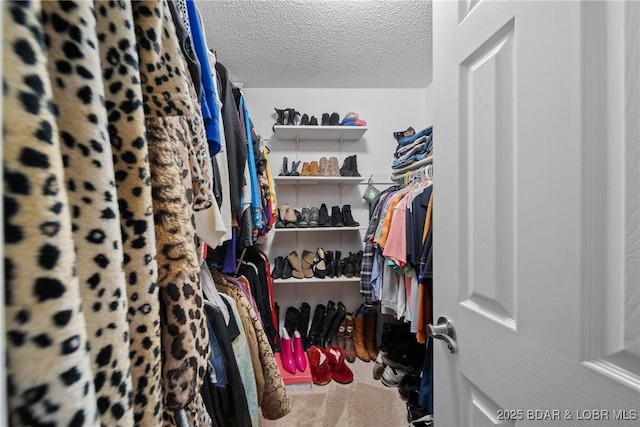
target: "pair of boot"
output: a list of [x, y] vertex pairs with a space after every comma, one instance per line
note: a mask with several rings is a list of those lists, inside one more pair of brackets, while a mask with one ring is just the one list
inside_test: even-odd
[[276, 257], [271, 275], [272, 279], [289, 279], [293, 277], [297, 279], [310, 278], [314, 277], [313, 267], [315, 262], [316, 257], [313, 252], [304, 250], [301, 257], [298, 256], [297, 251], [292, 251], [286, 258], [282, 256]]
[[345, 352], [339, 347], [335, 346], [331, 346], [324, 348], [313, 345], [309, 351], [309, 364], [313, 382], [317, 385], [327, 385], [332, 379], [337, 382], [343, 384], [347, 384], [353, 382], [353, 373], [345, 362]]
[[323, 113], [322, 116], [321, 122], [322, 126], [336, 126], [340, 125], [340, 117], [337, 112], [333, 112], [330, 116], [328, 113]]
[[355, 313], [353, 337], [353, 341], [355, 348], [356, 356], [363, 361], [367, 362], [371, 360], [375, 361], [378, 356], [379, 350], [376, 343], [377, 309], [373, 307], [365, 307], [363, 304]]
[[295, 374], [297, 370], [301, 372], [305, 371], [307, 365], [307, 361], [300, 332], [296, 330], [293, 333], [293, 340], [290, 336], [286, 329], [282, 329], [280, 357], [283, 368], [291, 374]]
[[352, 215], [351, 209], [351, 205], [345, 204], [347, 205], [343, 205], [342, 209], [338, 206], [332, 206], [331, 220], [330, 227], [356, 227], [360, 225], [359, 223], [355, 221]]
[[309, 117], [306, 113], [302, 115], [299, 125], [301, 126], [312, 125], [318, 125], [318, 121], [316, 117], [314, 116]]
[[283, 160], [282, 171], [279, 175], [280, 176], [300, 176], [300, 172], [297, 170], [300, 165], [301, 161], [292, 161], [291, 166], [291, 170], [289, 170], [288, 163], [288, 158], [284, 156]]
[[315, 345], [321, 347], [327, 347], [333, 343], [337, 345], [337, 334], [339, 327], [346, 315], [346, 308], [342, 302], [335, 303], [329, 300], [326, 306], [322, 304], [318, 304], [315, 309], [314, 314], [308, 336], [308, 347]]
[[343, 165], [340, 169], [340, 175], [347, 177], [359, 177], [361, 176], [358, 171], [357, 166], [357, 155], [353, 155], [345, 158], [343, 164]]
[[349, 256], [344, 258], [340, 261], [341, 267], [341, 271], [344, 276], [348, 278], [356, 277], [360, 277], [362, 267], [363, 251], [361, 250], [355, 253], [349, 252]]
[[275, 228], [296, 228], [299, 218], [297, 212], [292, 205], [286, 204], [282, 204], [278, 210], [278, 217], [276, 221]]
[[337, 157], [331, 157], [327, 159], [327, 158], [323, 156], [319, 159], [320, 176], [329, 177], [340, 177], [339, 165]]

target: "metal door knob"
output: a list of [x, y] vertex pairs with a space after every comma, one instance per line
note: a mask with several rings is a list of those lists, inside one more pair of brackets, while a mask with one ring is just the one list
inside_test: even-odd
[[456, 334], [455, 329], [453, 323], [449, 319], [444, 316], [438, 317], [437, 325], [428, 324], [428, 335], [429, 335], [436, 339], [443, 340], [447, 343], [448, 348], [451, 353], [456, 353], [458, 348], [456, 341]]

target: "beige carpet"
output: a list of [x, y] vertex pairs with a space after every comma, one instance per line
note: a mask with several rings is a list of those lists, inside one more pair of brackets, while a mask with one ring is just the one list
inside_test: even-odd
[[356, 358], [356, 363], [346, 363], [354, 371], [354, 381], [346, 385], [339, 384], [333, 381], [329, 384], [324, 386], [313, 385], [310, 391], [293, 391], [287, 392], [292, 404], [292, 410], [287, 416], [275, 421], [261, 419], [261, 426], [266, 427], [332, 427], [340, 426], [349, 427], [404, 427], [408, 426], [406, 411], [406, 403], [400, 396], [397, 389], [386, 387], [378, 380], [374, 380], [372, 374], [373, 362], [363, 362]]

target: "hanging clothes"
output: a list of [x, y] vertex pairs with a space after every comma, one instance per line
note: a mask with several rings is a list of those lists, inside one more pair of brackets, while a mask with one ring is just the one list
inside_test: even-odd
[[203, 134], [202, 124], [192, 99], [184, 63], [180, 59], [180, 49], [175, 38], [175, 28], [166, 2], [149, 0], [133, 3], [141, 78], [145, 91], [143, 95], [152, 181], [158, 268], [158, 279], [162, 304], [161, 319], [163, 362], [164, 422], [176, 426], [184, 409], [190, 425], [209, 425], [210, 421], [199, 392], [204, 380], [209, 352], [209, 339], [203, 308], [203, 298], [198, 274], [200, 266], [195, 244], [195, 231], [192, 223], [193, 209], [190, 187], [191, 180], [187, 148], [191, 139]]
[[48, 69], [52, 83], [53, 95], [58, 112], [57, 119], [68, 199], [72, 215], [71, 221], [78, 271], [78, 276], [91, 356], [97, 406], [101, 425], [126, 426], [134, 423], [131, 401], [132, 385], [128, 344], [127, 301], [124, 272], [122, 266], [123, 252], [113, 163], [107, 123], [107, 114], [103, 100], [105, 92], [101, 71], [95, 13], [92, 2], [81, 2], [71, 8], [62, 3], [43, 1], [42, 6], [43, 26], [47, 42]]
[[108, 129], [112, 152], [124, 256], [123, 260], [128, 306], [127, 318], [129, 322], [129, 355], [131, 362], [134, 414], [135, 424], [143, 426], [156, 426], [162, 423], [162, 401], [160, 343], [160, 312], [159, 291], [157, 283], [156, 246], [153, 216], [151, 181], [140, 77], [138, 53], [136, 49], [131, 2], [100, 2], [96, 9], [98, 44], [101, 59], [102, 75], [106, 89], [104, 96], [109, 122]]
[[13, 425], [95, 425], [99, 422], [85, 321], [80, 294], [71, 224], [72, 213], [68, 201], [54, 100], [48, 70], [40, 2], [4, 1], [2, 5], [3, 27], [3, 128], [4, 254], [5, 315], [8, 420]]

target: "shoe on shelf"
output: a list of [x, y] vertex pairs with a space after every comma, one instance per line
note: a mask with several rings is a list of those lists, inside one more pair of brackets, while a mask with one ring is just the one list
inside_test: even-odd
[[338, 113], [334, 112], [333, 112], [330, 117], [329, 125], [333, 126], [337, 126], [340, 125], [340, 118]]
[[285, 228], [285, 224], [282, 218], [280, 209], [278, 207], [277, 215], [277, 219], [276, 221], [275, 228]]
[[341, 176], [339, 168], [339, 163], [337, 158], [335, 157], [330, 157], [328, 161], [328, 176], [335, 177], [339, 177]]
[[326, 306], [322, 304], [317, 304], [315, 308], [314, 314], [309, 331], [305, 345], [305, 349], [309, 350], [312, 345], [318, 346], [320, 344], [321, 332], [322, 327], [326, 313]]
[[312, 269], [314, 265], [315, 255], [313, 252], [307, 250], [303, 250], [301, 263], [302, 267], [303, 274], [305, 278], [313, 278], [314, 274]]
[[357, 165], [357, 155], [352, 155], [351, 158], [349, 166], [350, 174], [349, 176], [358, 177], [362, 176], [358, 173]]
[[311, 116], [309, 123], [309, 125], [313, 125], [317, 126], [318, 125], [318, 121], [316, 117], [315, 116]]
[[341, 251], [336, 250], [335, 253], [334, 260], [335, 270], [335, 277], [339, 277], [338, 278], [342, 276], [341, 255]]
[[304, 278], [304, 276], [301, 265], [300, 260], [296, 251], [292, 251], [288, 256], [289, 263], [291, 264], [292, 272], [292, 276], [296, 278], [296, 279], [300, 279]]
[[286, 329], [282, 328], [281, 346], [280, 357], [283, 368], [288, 372], [292, 374], [296, 374], [296, 367], [293, 355], [292, 344], [291, 339]]
[[346, 176], [344, 177], [352, 176], [350, 167], [351, 161], [352, 156], [348, 156], [344, 159], [342, 167], [340, 167], [339, 171], [341, 176]]
[[322, 116], [321, 121], [321, 125], [324, 126], [329, 126], [330, 124], [330, 115], [327, 113], [323, 113]]
[[300, 113], [294, 109], [292, 107], [291, 109], [287, 109], [287, 113], [285, 116], [285, 124], [294, 126], [299, 124], [300, 120]]
[[402, 379], [407, 373], [397, 368], [394, 368], [390, 366], [386, 366], [380, 380], [385, 386], [390, 387], [398, 387]]
[[318, 161], [315, 161], [315, 160], [310, 163], [309, 172], [310, 176], [320, 176], [320, 169]]
[[277, 258], [276, 256], [274, 263], [274, 267], [271, 274], [272, 279], [278, 279], [282, 278], [282, 276], [284, 268], [284, 259], [282, 256], [278, 256]]
[[331, 226], [334, 227], [343, 227], [344, 225], [342, 221], [342, 215], [339, 206], [333, 206], [332, 208], [331, 221]]
[[289, 172], [289, 176], [300, 176], [300, 172], [297, 170], [300, 165], [300, 161], [293, 161], [291, 166], [291, 170]]
[[309, 162], [304, 162], [300, 174], [302, 176], [310, 176], [310, 166]]
[[309, 350], [308, 356], [310, 369], [313, 383], [317, 385], [325, 385], [329, 383], [332, 377], [328, 357], [321, 348], [315, 345], [312, 345]]
[[306, 206], [302, 208], [301, 217], [297, 225], [300, 228], [307, 228], [309, 227], [310, 217], [310, 207]]
[[294, 276], [292, 276], [293, 270], [290, 263], [288, 259], [283, 257], [284, 260], [283, 271], [281, 278], [284, 279], [289, 279]]
[[283, 158], [282, 170], [279, 176], [289, 176], [290, 174], [289, 170], [288, 169], [288, 158], [286, 157]]
[[283, 109], [274, 108], [276, 112], [277, 116], [276, 121], [272, 127], [272, 130], [274, 130], [276, 125], [284, 125], [285, 114], [285, 110]]
[[315, 207], [311, 207], [310, 210], [310, 214], [309, 227], [318, 227], [319, 225], [319, 208]]
[[309, 125], [309, 117], [306, 113], [304, 114], [303, 114], [300, 120], [300, 126], [304, 126]]
[[340, 347], [334, 346], [330, 346], [325, 349], [325, 353], [329, 361], [330, 370], [332, 379], [337, 382], [343, 384], [347, 384], [353, 382], [353, 373], [350, 368], [346, 364], [344, 351]]
[[327, 276], [325, 277], [331, 278], [335, 277], [335, 266], [333, 256], [333, 251], [325, 251], [325, 256], [327, 268]]
[[320, 158], [319, 163], [320, 176], [326, 177], [330, 176], [329, 164], [329, 160], [325, 157], [324, 156]]
[[328, 210], [326, 204], [322, 203], [320, 208], [319, 211], [319, 216], [318, 223], [320, 227], [331, 227], [331, 218], [328, 213]]
[[358, 227], [360, 224], [354, 220], [352, 214], [351, 209], [351, 205], [346, 204], [348, 205], [343, 205], [342, 210], [342, 221], [345, 227]]
[[295, 228], [298, 219], [295, 213], [295, 209], [291, 205], [287, 204], [282, 204], [280, 208], [281, 215], [286, 228]]
[[325, 254], [323, 248], [319, 247], [316, 252], [314, 263], [313, 271], [315, 277], [322, 279], [326, 278], [327, 272], [327, 266], [325, 258]]

